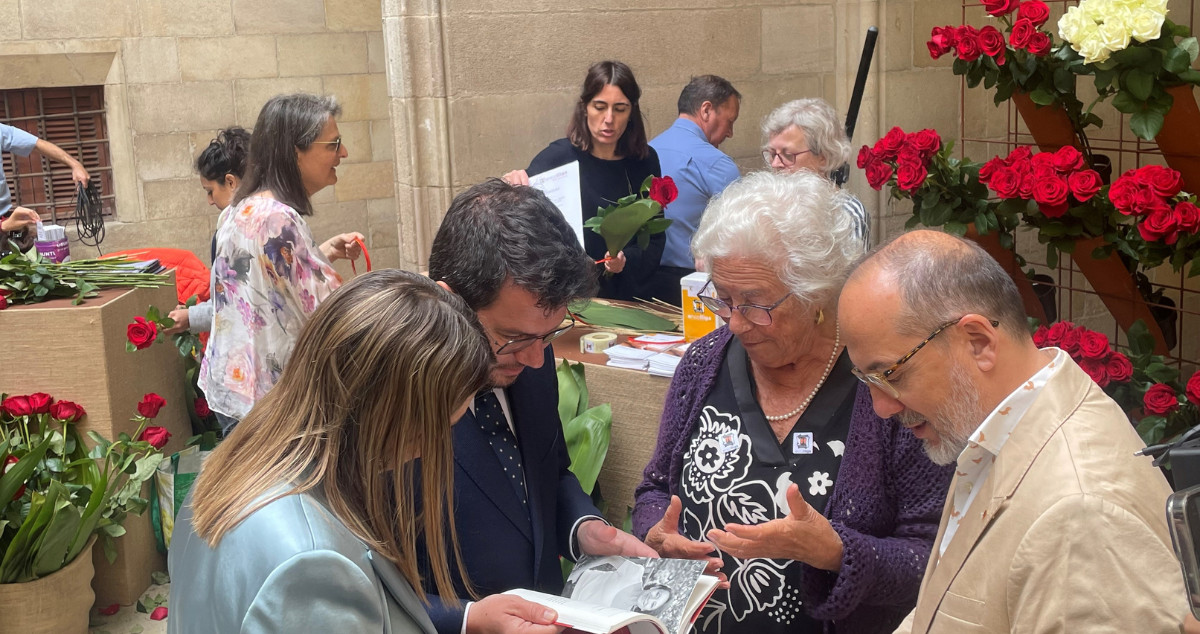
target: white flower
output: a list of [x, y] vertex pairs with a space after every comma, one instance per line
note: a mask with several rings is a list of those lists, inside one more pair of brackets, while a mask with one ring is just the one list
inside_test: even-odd
[[829, 478], [829, 474], [825, 472], [814, 471], [813, 475], [808, 478], [810, 486], [809, 495], [827, 495], [827, 488], [835, 483]]
[[1139, 42], [1145, 42], [1157, 39], [1161, 35], [1161, 31], [1166, 15], [1149, 9], [1143, 8], [1134, 11], [1131, 15], [1129, 27], [1131, 36]]
[[1081, 41], [1076, 49], [1084, 58], [1085, 63], [1092, 63], [1101, 62], [1108, 59], [1112, 51], [1106, 48], [1100, 38], [1096, 36]]
[[1131, 36], [1130, 32], [1122, 21], [1115, 21], [1113, 22], [1107, 22], [1099, 27], [1098, 37], [1104, 48], [1111, 52], [1123, 50], [1129, 45]]

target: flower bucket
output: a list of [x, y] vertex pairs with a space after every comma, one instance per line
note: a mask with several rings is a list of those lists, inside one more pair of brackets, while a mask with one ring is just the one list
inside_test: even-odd
[[1154, 353], [1167, 355], [1168, 351], [1158, 322], [1137, 286], [1133, 276], [1127, 269], [1117, 253], [1112, 252], [1105, 258], [1097, 260], [1092, 257], [1093, 251], [1104, 244], [1102, 236], [1077, 241], [1072, 256], [1076, 266], [1088, 281], [1117, 323], [1126, 333], [1139, 318], [1145, 323], [1156, 343]]
[[1001, 246], [998, 235], [994, 230], [986, 235], [979, 235], [973, 223], [968, 225], [966, 238], [976, 243], [999, 263], [1014, 281], [1020, 294], [1026, 315], [1037, 318], [1043, 324], [1048, 322], [1044, 307], [1033, 287], [1031, 281], [1021, 268], [1014, 252]]
[[3, 630], [25, 634], [84, 634], [88, 632], [89, 614], [94, 602], [94, 595], [91, 585], [94, 572], [92, 560], [92, 549], [96, 537], [92, 537], [82, 551], [65, 567], [49, 575], [30, 582], [0, 584], [0, 612], [3, 616]]
[[1172, 107], [1165, 116], [1162, 129], [1155, 139], [1169, 167], [1181, 173], [1186, 191], [1195, 192], [1200, 189], [1200, 111], [1194, 98], [1192, 85], [1186, 84], [1165, 89], [1174, 99]]
[[1067, 113], [1059, 103], [1040, 107], [1034, 103], [1026, 92], [1013, 92], [1011, 99], [1021, 116], [1039, 148], [1043, 152], [1054, 152], [1064, 146], [1072, 146], [1079, 147], [1079, 142]]

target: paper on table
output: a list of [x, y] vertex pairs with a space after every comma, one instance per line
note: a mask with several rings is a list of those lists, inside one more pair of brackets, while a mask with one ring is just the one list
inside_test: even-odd
[[529, 178], [531, 186], [540, 190], [556, 205], [576, 234], [582, 247], [584, 240], [583, 216], [581, 204], [581, 196], [578, 160]]

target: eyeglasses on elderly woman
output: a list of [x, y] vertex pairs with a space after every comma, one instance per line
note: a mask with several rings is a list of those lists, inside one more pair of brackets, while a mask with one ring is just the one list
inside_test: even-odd
[[804, 154], [813, 152], [809, 148], [793, 153], [785, 151], [777, 151], [772, 148], [764, 148], [762, 152], [762, 157], [767, 165], [771, 165], [776, 157], [780, 159], [784, 166], [790, 166], [794, 164], [798, 158]]
[[752, 323], [762, 326], [770, 326], [773, 322], [772, 311], [779, 307], [784, 301], [794, 294], [790, 292], [773, 304], [768, 306], [749, 303], [740, 304], [735, 306], [713, 295], [713, 288], [711, 279], [701, 290], [697, 297], [707, 308], [722, 319], [729, 320], [734, 309], [739, 310], [746, 319]]
[[[915, 347], [887, 369], [880, 372], [866, 373], [856, 367], [851, 368], [852, 374], [862, 382], [879, 389], [887, 394], [892, 398], [901, 398], [898, 390], [889, 380], [890, 376], [906, 363], [939, 334], [962, 321], [965, 316], [943, 323]], [[989, 323], [994, 327], [999, 327], [999, 321], [989, 319]]]

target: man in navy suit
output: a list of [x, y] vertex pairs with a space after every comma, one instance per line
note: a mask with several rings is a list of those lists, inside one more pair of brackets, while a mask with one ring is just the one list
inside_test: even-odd
[[[430, 277], [462, 298], [475, 310], [498, 359], [492, 374], [493, 389], [480, 394], [454, 428], [454, 515], [462, 563], [477, 595], [484, 596], [520, 587], [558, 594], [564, 585], [558, 556], [574, 559], [583, 554], [656, 556], [653, 550], [605, 522], [572, 473], [557, 409], [557, 382], [550, 342], [571, 327], [563, 325], [569, 301], [590, 297], [596, 288], [596, 269], [560, 212], [539, 190], [492, 179], [456, 196], [434, 239], [429, 264]], [[455, 609], [431, 594], [430, 615], [440, 634], [481, 634], [517, 626], [525, 613], [520, 599], [515, 598], [510, 612], [472, 605]], [[456, 577], [456, 588], [461, 596], [469, 596], [466, 585]]]

